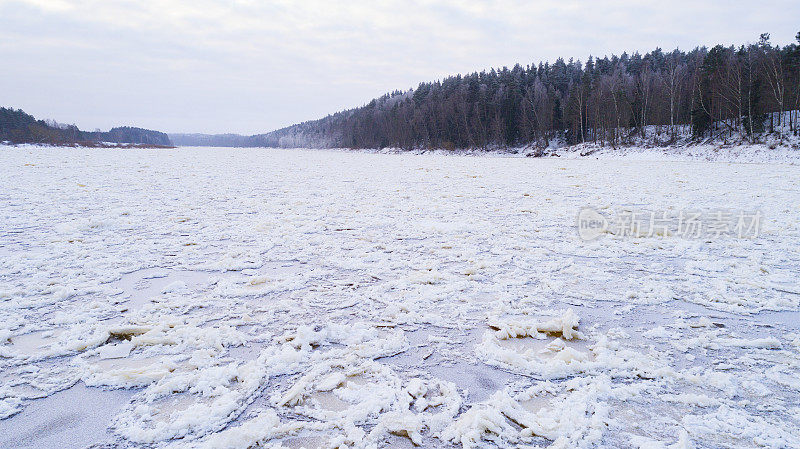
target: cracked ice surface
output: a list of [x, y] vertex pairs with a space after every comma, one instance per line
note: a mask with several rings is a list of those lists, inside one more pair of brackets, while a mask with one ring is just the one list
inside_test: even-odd
[[[64, 439], [64, 448], [99, 443], [109, 447], [468, 447], [800, 447], [800, 168], [785, 164], [757, 165], [692, 162], [484, 158], [261, 149], [104, 150], [0, 147], [0, 324], [0, 446], [48, 447], [64, 433], [92, 432], [100, 440]], [[647, 210], [716, 209], [761, 210], [767, 220], [758, 239], [603, 238], [589, 243], [579, 241], [573, 224], [581, 206], [613, 207], [636, 204]], [[93, 403], [108, 411], [101, 421]]]

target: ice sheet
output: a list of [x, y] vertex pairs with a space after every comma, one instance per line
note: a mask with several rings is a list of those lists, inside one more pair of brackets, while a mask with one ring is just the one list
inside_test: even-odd
[[[105, 441], [120, 447], [365, 447], [651, 447], [800, 447], [800, 282], [800, 167], [780, 161], [761, 165], [681, 161], [491, 158], [264, 149], [123, 150], [3, 147], [0, 162], [8, 175], [0, 178], [0, 370], [0, 435], [15, 435], [13, 444], [46, 448], [65, 431], [74, 433], [65, 448]], [[580, 241], [574, 225], [579, 210], [584, 207], [674, 210], [683, 208], [761, 210], [767, 219], [757, 239], [605, 236], [592, 242]]]

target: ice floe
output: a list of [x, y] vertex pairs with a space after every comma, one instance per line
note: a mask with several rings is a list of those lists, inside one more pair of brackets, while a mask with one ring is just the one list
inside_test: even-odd
[[[0, 354], [0, 435], [27, 435], [39, 424], [64, 430], [22, 441], [0, 438], [0, 445], [50, 447], [61, 437], [66, 448], [103, 443], [113, 447], [212, 448], [550, 447], [555, 448], [626, 447], [656, 448], [747, 447], [800, 447], [800, 285], [795, 274], [800, 271], [800, 168], [787, 164], [753, 165], [669, 161], [484, 158], [263, 149], [120, 150], [3, 147], [0, 162], [8, 174], [0, 180]], [[574, 225], [578, 211], [587, 205], [603, 211], [618, 207], [673, 211], [684, 208], [762, 210], [766, 221], [760, 238], [682, 239], [672, 235], [626, 237], [609, 233], [592, 242], [580, 242]], [[49, 410], [73, 410], [85, 423], [50, 419]], [[95, 431], [96, 438], [64, 437]], [[96, 402], [104, 417], [89, 410]]]

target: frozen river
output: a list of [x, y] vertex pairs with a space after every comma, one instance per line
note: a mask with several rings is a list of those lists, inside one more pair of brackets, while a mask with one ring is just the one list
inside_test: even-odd
[[[231, 448], [530, 447], [687, 448], [800, 447], [800, 167], [791, 165], [399, 155], [275, 149], [223, 149], [129, 150], [0, 148], [0, 448], [165, 447]], [[763, 217], [757, 237], [602, 234], [597, 240], [581, 241], [576, 228], [578, 212], [586, 206], [598, 211], [757, 211]]]

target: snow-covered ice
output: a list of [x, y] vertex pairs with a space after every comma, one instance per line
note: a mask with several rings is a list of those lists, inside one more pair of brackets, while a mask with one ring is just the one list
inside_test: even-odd
[[[0, 445], [15, 447], [132, 447], [182, 448], [577, 447], [639, 448], [800, 447], [800, 167], [787, 157], [765, 164], [654, 160], [644, 158], [544, 159], [297, 150], [180, 148], [175, 150], [0, 147], [0, 370]], [[706, 209], [761, 210], [765, 218], [760, 236], [751, 239], [605, 236], [591, 242], [580, 241], [575, 226], [578, 211], [587, 206], [602, 211], [625, 205], [651, 210]]]

